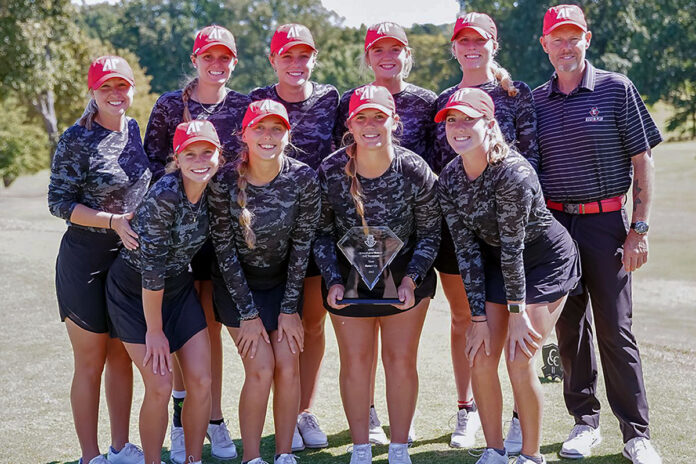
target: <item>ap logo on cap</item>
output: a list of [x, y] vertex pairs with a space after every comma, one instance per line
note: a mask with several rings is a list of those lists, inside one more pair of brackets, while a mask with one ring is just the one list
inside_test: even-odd
[[477, 21], [477, 19], [483, 16], [479, 13], [472, 12], [467, 14], [463, 17], [462, 18], [462, 22], [469, 23], [473, 23]]
[[267, 99], [267, 100], [262, 101], [261, 105], [259, 105], [259, 110], [262, 112], [270, 112], [272, 109], [272, 105], [271, 101]]
[[104, 60], [103, 65], [102, 71], [109, 71], [116, 70], [118, 65], [118, 58], [108, 58]]
[[459, 101], [463, 99], [467, 94], [471, 93], [471, 89], [467, 88], [457, 90], [453, 95], [452, 98], [453, 101]]
[[363, 100], [370, 100], [374, 98], [375, 88], [374, 86], [368, 85], [360, 89], [355, 90], [360, 93], [360, 99]]
[[213, 27], [208, 35], [209, 38], [212, 39], [219, 40], [223, 38], [223, 32], [220, 28], [214, 27]]
[[298, 25], [293, 25], [288, 29], [287, 33], [287, 37], [290, 38], [296, 38], [301, 36], [302, 31], [302, 27]]
[[394, 25], [394, 23], [389, 22], [385, 22], [380, 24], [377, 30], [377, 34], [381, 35], [389, 33], [391, 29]]
[[199, 133], [203, 127], [203, 123], [200, 121], [191, 121], [188, 126], [187, 129], [186, 133], [187, 135]]
[[557, 11], [557, 15], [556, 15], [558, 19], [570, 19], [572, 15], [572, 8], [568, 6], [560, 6], [562, 7], [558, 7]]

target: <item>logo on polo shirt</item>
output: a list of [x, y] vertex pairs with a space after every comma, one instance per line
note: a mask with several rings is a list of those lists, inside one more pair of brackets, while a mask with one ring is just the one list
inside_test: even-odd
[[587, 122], [598, 122], [603, 121], [603, 117], [598, 115], [601, 113], [597, 107], [592, 107], [589, 112], [590, 116], [591, 117], [586, 117], [585, 120]]

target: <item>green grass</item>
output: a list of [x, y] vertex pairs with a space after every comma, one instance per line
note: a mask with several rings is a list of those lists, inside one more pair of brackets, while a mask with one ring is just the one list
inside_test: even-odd
[[[0, 432], [0, 463], [74, 463], [80, 454], [70, 412], [69, 389], [72, 372], [72, 354], [64, 327], [59, 321], [53, 284], [55, 259], [64, 224], [48, 214], [45, 199], [47, 176], [45, 172], [18, 180], [10, 189], [0, 191], [0, 294], [2, 298], [3, 335], [0, 339], [0, 382], [2, 386]], [[655, 152], [657, 171], [657, 191], [651, 222], [649, 264], [634, 275], [634, 331], [639, 341], [650, 403], [653, 440], [667, 463], [686, 463], [694, 459], [690, 443], [696, 411], [696, 374], [693, 367], [696, 350], [696, 207], [693, 184], [696, 174], [696, 142], [661, 145]], [[473, 463], [478, 459], [467, 452], [447, 447], [452, 426], [456, 397], [449, 352], [449, 310], [440, 291], [431, 306], [422, 337], [419, 365], [421, 387], [416, 419], [418, 440], [410, 452], [414, 463]], [[327, 324], [327, 349], [315, 411], [329, 436], [330, 448], [299, 453], [302, 463], [348, 463], [345, 452], [350, 440], [338, 392], [338, 355], [332, 328]], [[573, 422], [564, 409], [560, 383], [542, 384], [546, 402], [542, 446], [549, 462], [562, 462], [556, 455]], [[243, 376], [241, 364], [228, 336], [224, 334], [225, 370], [223, 406], [233, 437], [240, 437], [236, 409]], [[605, 407], [601, 422], [604, 440], [593, 457], [583, 461], [588, 464], [628, 462], [620, 455], [622, 445], [617, 423], [606, 404], [601, 380], [599, 396]], [[137, 415], [142, 395], [142, 382], [136, 381], [130, 440], [138, 443]], [[377, 384], [377, 407], [384, 422], [388, 422], [384, 394], [384, 377], [380, 368]], [[269, 412], [262, 450], [264, 457], [273, 460], [272, 418]], [[103, 403], [100, 425], [100, 443], [104, 452], [109, 444], [107, 411]], [[375, 463], [386, 463], [387, 447], [375, 447]], [[511, 406], [511, 393], [501, 369], [507, 412]], [[218, 462], [211, 458], [206, 444], [204, 462]], [[483, 446], [483, 435], [479, 433], [477, 445]]]

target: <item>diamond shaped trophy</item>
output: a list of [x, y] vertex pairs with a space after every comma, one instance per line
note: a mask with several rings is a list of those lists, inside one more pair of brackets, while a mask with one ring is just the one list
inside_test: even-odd
[[[337, 301], [338, 304], [401, 304], [397, 292], [397, 287], [388, 266], [403, 246], [402, 240], [387, 226], [357, 226], [351, 228], [340, 240], [337, 245], [352, 266], [350, 271], [342, 300]], [[369, 290], [373, 290], [382, 276], [384, 287], [382, 298], [361, 298], [358, 291], [359, 282], [358, 273]]]

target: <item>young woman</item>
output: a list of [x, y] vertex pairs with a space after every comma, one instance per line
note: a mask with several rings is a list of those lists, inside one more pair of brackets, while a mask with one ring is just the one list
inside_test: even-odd
[[[430, 163], [432, 155], [435, 126], [433, 118], [436, 111], [435, 104], [437, 97], [434, 92], [405, 82], [413, 65], [412, 52], [408, 45], [408, 41], [405, 31], [399, 25], [389, 22], [382, 22], [372, 26], [367, 30], [364, 46], [364, 66], [372, 70], [374, 77], [372, 84], [387, 88], [392, 95], [398, 110], [401, 126], [395, 134], [399, 145], [419, 155]], [[378, 345], [375, 345], [375, 360], [372, 372], [370, 419], [370, 442], [378, 444], [387, 444], [388, 440], [374, 407], [374, 385], [377, 367], [378, 354]], [[337, 147], [342, 146], [349, 112], [349, 102], [355, 88], [344, 93], [341, 100], [334, 132], [334, 139]], [[413, 441], [413, 428], [409, 432], [409, 442]]]
[[250, 103], [243, 121], [242, 141], [246, 145], [234, 166], [221, 172], [212, 184], [210, 203], [212, 219], [211, 230], [222, 277], [214, 276], [215, 309], [219, 321], [226, 325], [236, 344], [245, 369], [245, 380], [239, 403], [239, 414], [243, 448], [242, 463], [261, 464], [260, 444], [271, 387], [274, 391], [273, 404], [276, 451], [273, 464], [297, 464], [291, 449], [293, 433], [296, 426], [300, 395], [299, 356], [303, 348], [303, 330], [299, 312], [303, 282], [320, 210], [319, 186], [315, 171], [307, 165], [283, 154], [289, 142], [290, 120], [282, 103], [267, 99]]
[[[235, 135], [241, 128], [241, 123], [249, 98], [245, 95], [225, 87], [237, 62], [237, 51], [234, 37], [228, 30], [220, 26], [213, 25], [203, 28], [197, 33], [192, 50], [191, 61], [196, 71], [196, 77], [189, 81], [183, 89], [163, 94], [153, 108], [145, 136], [144, 144], [155, 180], [161, 176], [172, 155], [172, 139], [177, 125], [183, 121], [208, 120], [214, 125], [221, 138], [223, 156], [231, 161], [240, 150], [239, 139]], [[198, 296], [205, 311], [211, 345], [212, 373], [212, 408], [207, 436], [211, 443], [211, 455], [221, 459], [232, 459], [238, 454], [224, 422], [221, 406], [222, 378], [222, 357], [221, 326], [215, 319], [212, 304], [212, 287], [210, 271], [215, 259], [212, 243], [208, 241], [194, 257], [191, 263]], [[184, 439], [180, 413], [186, 393], [180, 369], [174, 364], [174, 411], [171, 430], [172, 458], [177, 464], [184, 461]]]
[[217, 171], [220, 160], [221, 145], [213, 125], [208, 121], [192, 121], [178, 126], [174, 135], [175, 168], [154, 184], [135, 213], [133, 227], [141, 246], [133, 250], [123, 250], [112, 264], [107, 281], [107, 303], [117, 336], [123, 341], [129, 355], [140, 371], [145, 385], [145, 394], [140, 413], [140, 432], [146, 463], [158, 463], [168, 421], [167, 405], [173, 382], [171, 353], [175, 353], [186, 380], [189, 398], [182, 412], [182, 419], [185, 430], [185, 454], [187, 463], [200, 463], [203, 443], [210, 415], [211, 399], [210, 347], [205, 316], [196, 295], [192, 274], [187, 270], [191, 259], [208, 238], [208, 218], [205, 192], [208, 182]]
[[53, 158], [48, 195], [49, 209], [53, 215], [65, 219], [69, 227], [62, 239], [56, 265], [56, 290], [61, 319], [65, 322], [74, 355], [74, 372], [70, 398], [75, 425], [82, 453], [80, 464], [105, 464], [107, 460], [100, 453], [97, 438], [97, 429], [101, 375], [106, 365], [105, 387], [111, 426], [111, 444], [108, 454], [108, 462], [136, 464], [142, 461], [142, 451], [128, 442], [128, 436], [132, 391], [132, 365], [121, 342], [110, 336], [111, 326], [107, 311], [104, 286], [107, 272], [122, 243], [130, 249], [138, 246], [137, 238], [129, 224], [134, 210], [146, 192], [150, 179], [147, 157], [144, 152], [137, 122], [125, 116], [134, 95], [134, 76], [127, 62], [119, 56], [103, 56], [94, 61], [89, 68], [88, 79], [90, 101], [82, 117], [62, 135]]
[[532, 357], [555, 325], [567, 295], [578, 283], [580, 276], [578, 252], [566, 229], [556, 221], [546, 208], [536, 173], [527, 160], [508, 146], [495, 118], [495, 106], [489, 95], [481, 89], [461, 89], [452, 94], [446, 105], [436, 116], [436, 122], [445, 122], [447, 140], [454, 151], [460, 155], [446, 166], [439, 179], [440, 204], [453, 236], [459, 268], [470, 306], [472, 324], [467, 336], [465, 351], [472, 373], [472, 382], [487, 445], [478, 463], [508, 463], [508, 454], [504, 447], [501, 428], [502, 398], [498, 370], [501, 353], [505, 347], [507, 367], [518, 409], [523, 441], [517, 464], [546, 462], [540, 452], [540, 439], [543, 396]]
[[[322, 162], [319, 173], [322, 190], [322, 213], [314, 252], [324, 280], [323, 294], [338, 340], [341, 361], [340, 386], [344, 409], [349, 423], [353, 445], [352, 464], [368, 463], [372, 461], [369, 439], [371, 376], [378, 326], [381, 332], [382, 352], [387, 384], [387, 399], [391, 429], [390, 464], [410, 463], [407, 447], [408, 432], [414, 413], [418, 391], [417, 352], [421, 331], [429, 302], [435, 291], [436, 280], [432, 266], [440, 240], [440, 212], [435, 187], [435, 177], [425, 161], [418, 155], [395, 144], [392, 137], [398, 127], [399, 119], [391, 93], [384, 87], [368, 85], [356, 90], [351, 97], [347, 126], [355, 142], [338, 151]], [[361, 298], [380, 298], [391, 279], [402, 304], [394, 305], [360, 304], [347, 306], [338, 303], [343, 297], [351, 265], [337, 249], [337, 243], [352, 227], [387, 226], [404, 243], [372, 291], [361, 280], [356, 290]], [[392, 277], [385, 281], [384, 275]]]
[[[332, 153], [332, 134], [340, 95], [333, 85], [314, 83], [310, 78], [317, 61], [317, 50], [310, 30], [301, 24], [286, 24], [278, 27], [271, 40], [269, 60], [278, 78], [278, 83], [266, 87], [254, 89], [249, 95], [252, 100], [271, 99], [282, 103], [287, 110], [293, 129], [292, 145], [287, 149], [287, 155], [305, 163], [316, 170], [322, 160]], [[292, 451], [298, 451], [307, 448], [319, 448], [328, 446], [327, 436], [320, 428], [316, 416], [310, 412], [315, 393], [325, 348], [325, 336], [324, 329], [326, 314], [321, 298], [321, 276], [311, 256], [304, 284], [304, 301], [302, 309], [302, 319], [306, 347], [300, 356], [300, 404], [297, 427], [293, 436]]]
[[[460, 83], [442, 92], [437, 99], [437, 109], [441, 110], [455, 91], [467, 87], [476, 87], [488, 93], [495, 104], [495, 116], [506, 142], [536, 166], [538, 156], [536, 140], [536, 116], [531, 91], [525, 83], [511, 80], [507, 72], [493, 60], [498, 49], [496, 25], [490, 17], [482, 13], [472, 12], [457, 19], [451, 39], [453, 55], [457, 58], [462, 70], [462, 79]], [[465, 290], [460, 278], [453, 244], [449, 228], [443, 224], [441, 249], [435, 264], [439, 272], [442, 286], [451, 309], [451, 349], [455, 378], [458, 394], [458, 407], [457, 424], [451, 438], [450, 446], [468, 448], [474, 445], [476, 432], [481, 425], [471, 391], [471, 374], [468, 363], [461, 355], [466, 344], [466, 334], [471, 323]], [[449, 161], [458, 156], [448, 143], [444, 125], [437, 126], [434, 154], [431, 165], [438, 174]], [[518, 418], [515, 412], [506, 440], [508, 451], [516, 454], [522, 445]]]

